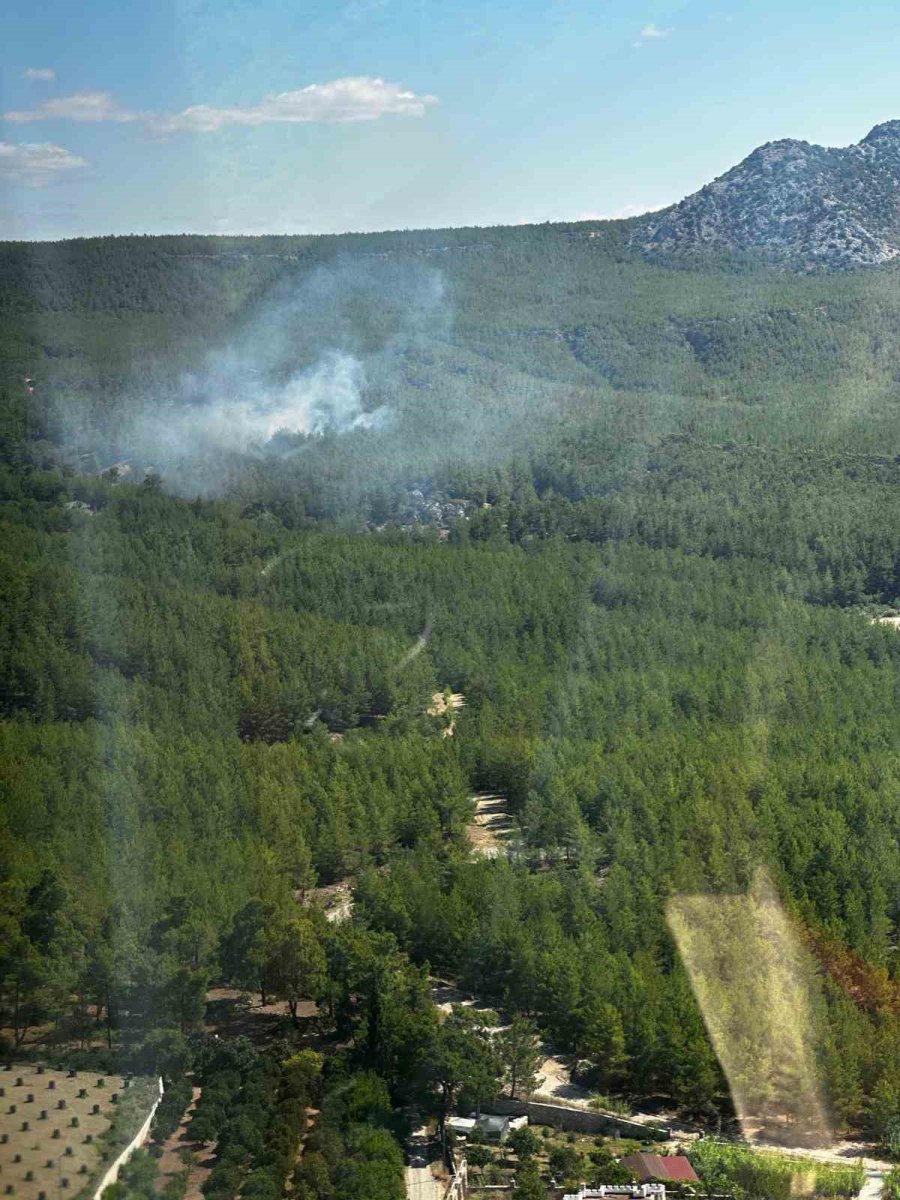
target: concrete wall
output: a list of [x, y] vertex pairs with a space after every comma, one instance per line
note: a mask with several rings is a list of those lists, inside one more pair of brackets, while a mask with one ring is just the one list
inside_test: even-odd
[[621, 1117], [588, 1109], [535, 1100], [523, 1101], [502, 1098], [491, 1103], [492, 1110], [502, 1114], [527, 1114], [532, 1123], [549, 1125], [560, 1129], [585, 1133], [597, 1133], [630, 1137], [642, 1140], [667, 1140], [670, 1131], [666, 1129], [655, 1130], [650, 1126]]
[[115, 1182], [122, 1167], [136, 1150], [142, 1146], [147, 1139], [155, 1112], [162, 1098], [164, 1089], [162, 1077], [158, 1081], [158, 1094], [147, 1118], [132, 1140], [122, 1151], [103, 1176], [94, 1194], [93, 1200], [100, 1200], [106, 1187]]

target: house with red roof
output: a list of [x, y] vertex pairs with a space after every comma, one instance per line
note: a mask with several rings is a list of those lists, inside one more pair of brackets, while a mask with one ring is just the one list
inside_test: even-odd
[[621, 1163], [629, 1169], [640, 1182], [662, 1181], [668, 1183], [699, 1183], [700, 1181], [688, 1158], [682, 1155], [669, 1155], [665, 1156], [642, 1152], [621, 1157]]

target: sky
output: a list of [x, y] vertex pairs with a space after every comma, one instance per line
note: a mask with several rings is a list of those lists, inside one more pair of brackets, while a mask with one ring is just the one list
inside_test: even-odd
[[523, 223], [625, 216], [673, 203], [732, 166], [762, 142], [788, 136], [835, 146], [857, 141], [876, 123], [900, 116], [900, 77], [896, 68], [900, 7], [895, 0], [851, 3], [763, 0], [741, 3], [658, 0], [157, 0], [92, 0], [5, 0], [0, 70], [0, 237], [37, 239], [128, 233], [303, 233]]

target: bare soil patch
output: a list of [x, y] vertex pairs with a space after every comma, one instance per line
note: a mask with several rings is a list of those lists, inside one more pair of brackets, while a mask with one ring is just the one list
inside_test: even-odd
[[441, 737], [452, 737], [455, 731], [456, 723], [455, 713], [465, 706], [466, 702], [464, 695], [460, 693], [436, 692], [431, 696], [431, 703], [426, 710], [427, 715], [436, 718], [443, 718], [445, 723], [441, 731]]
[[119, 1075], [100, 1076], [95, 1072], [69, 1072], [38, 1068], [37, 1064], [20, 1062], [0, 1071], [0, 1134], [7, 1135], [2, 1154], [4, 1187], [11, 1186], [18, 1200], [37, 1200], [40, 1192], [56, 1196], [66, 1188], [74, 1195], [100, 1176], [108, 1164], [101, 1160], [102, 1136], [110, 1128], [119, 1103], [134, 1089], [146, 1092], [146, 1110], [130, 1131], [135, 1134], [159, 1094], [147, 1079], [130, 1081]]
[[[207, 1032], [217, 1034], [223, 1038], [248, 1037], [255, 1045], [262, 1047], [284, 1033], [285, 1027], [292, 1023], [288, 1003], [282, 1000], [262, 1005], [258, 994], [238, 988], [211, 988], [206, 995], [206, 1015], [204, 1027]], [[318, 1007], [313, 1000], [298, 1003], [297, 1016], [300, 1023], [315, 1019], [318, 1015]]]
[[536, 1093], [552, 1101], [585, 1108], [589, 1107], [591, 1094], [588, 1090], [573, 1082], [571, 1078], [571, 1071], [564, 1057], [550, 1053], [546, 1046], [547, 1056], [538, 1068]]
[[313, 888], [306, 891], [303, 901], [309, 905], [313, 904], [324, 909], [326, 919], [330, 922], [339, 923], [347, 920], [351, 917], [353, 908], [352, 888], [354, 879], [349, 877], [329, 885]]
[[490, 1004], [460, 989], [452, 982], [439, 979], [431, 979], [431, 996], [438, 1009], [445, 1014], [449, 1014], [455, 1005], [460, 1005], [476, 1012], [492, 1012], [496, 1011]]
[[472, 823], [468, 825], [466, 831], [475, 857], [496, 857], [501, 854], [514, 833], [514, 826], [508, 810], [506, 798], [497, 793], [475, 793], [476, 812]]

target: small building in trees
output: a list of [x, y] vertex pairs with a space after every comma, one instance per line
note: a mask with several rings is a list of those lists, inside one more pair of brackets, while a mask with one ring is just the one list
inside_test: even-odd
[[451, 1130], [458, 1136], [469, 1139], [476, 1130], [488, 1141], [493, 1141], [504, 1144], [511, 1132], [528, 1124], [528, 1117], [490, 1114], [466, 1117], [455, 1116], [448, 1119], [447, 1128]]
[[635, 1185], [601, 1185], [590, 1187], [584, 1185], [575, 1193], [567, 1193], [563, 1196], [563, 1200], [666, 1200], [666, 1190], [663, 1184], [654, 1183]]
[[621, 1157], [621, 1164], [631, 1170], [640, 1183], [665, 1182], [684, 1184], [699, 1183], [700, 1181], [688, 1158], [682, 1155], [669, 1155], [665, 1156], [642, 1152]]

